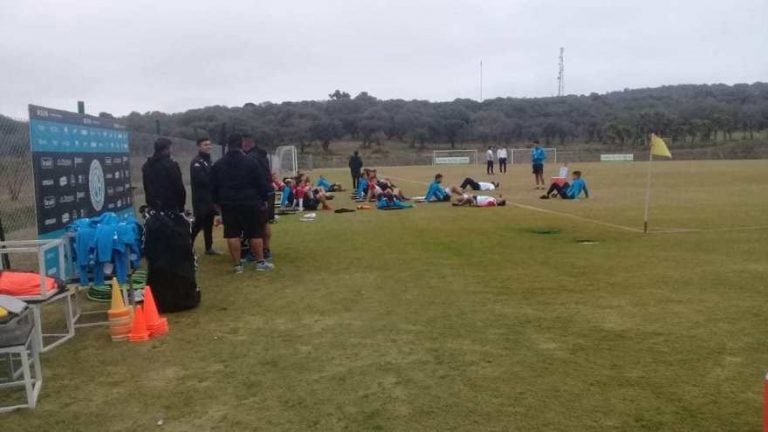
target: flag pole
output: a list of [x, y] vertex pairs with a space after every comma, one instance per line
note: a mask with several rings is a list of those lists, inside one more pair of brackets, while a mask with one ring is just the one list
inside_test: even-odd
[[644, 215], [644, 233], [648, 233], [648, 219], [650, 199], [651, 187], [651, 179], [653, 154], [653, 150], [652, 145], [649, 144], [649, 160], [647, 177], [646, 188], [645, 206]]

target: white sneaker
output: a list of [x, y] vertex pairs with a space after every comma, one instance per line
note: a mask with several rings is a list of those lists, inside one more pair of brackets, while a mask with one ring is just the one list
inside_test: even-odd
[[243, 272], [243, 266], [241, 265], [235, 265], [233, 268], [234, 273], [237, 274], [242, 274]]
[[257, 262], [255, 267], [256, 271], [270, 271], [274, 269], [275, 268], [274, 264], [270, 263], [266, 261], [261, 261], [263, 262]]

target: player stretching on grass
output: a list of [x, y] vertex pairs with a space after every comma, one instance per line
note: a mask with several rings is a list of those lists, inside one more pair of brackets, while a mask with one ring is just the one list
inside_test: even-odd
[[577, 199], [583, 191], [585, 198], [589, 198], [589, 194], [586, 182], [581, 177], [581, 172], [577, 170], [573, 172], [573, 178], [570, 184], [566, 182], [561, 185], [557, 183], [552, 183], [549, 188], [546, 194], [543, 195], [539, 198], [544, 199], [555, 198], [559, 196], [563, 199]]
[[497, 182], [478, 182], [471, 178], [466, 177], [460, 186], [460, 189], [463, 190], [469, 187], [473, 190], [478, 191], [492, 191], [499, 188], [500, 184]]
[[506, 200], [490, 196], [480, 195], [472, 195], [464, 193], [454, 187], [452, 191], [458, 194], [457, 200], [451, 204], [454, 206], [487, 207], [506, 206]]

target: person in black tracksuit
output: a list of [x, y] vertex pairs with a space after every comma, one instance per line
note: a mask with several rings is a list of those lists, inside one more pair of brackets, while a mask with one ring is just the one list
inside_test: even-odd
[[233, 259], [235, 273], [242, 273], [240, 237], [248, 239], [251, 251], [256, 262], [256, 270], [260, 271], [271, 270], [274, 266], [264, 260], [262, 239], [266, 220], [266, 208], [264, 203], [268, 199], [266, 177], [261, 166], [254, 160], [243, 152], [243, 137], [236, 133], [228, 138], [228, 152], [211, 167], [211, 190], [214, 204], [220, 206], [224, 227], [224, 237], [227, 241], [230, 254]]
[[211, 175], [211, 157], [212, 145], [210, 139], [206, 138], [197, 139], [198, 155], [190, 162], [190, 173], [193, 211], [195, 220], [192, 229], [192, 244], [201, 230], [204, 232], [205, 252], [206, 255], [218, 255], [219, 253], [212, 248], [213, 243], [212, 234], [216, 212], [211, 195], [210, 177]]
[[361, 170], [363, 166], [363, 162], [359, 155], [358, 151], [354, 151], [353, 155], [350, 157], [348, 165], [349, 165], [353, 185], [352, 186], [352, 191], [357, 190], [358, 184], [359, 179], [361, 175]]
[[[261, 168], [265, 181], [265, 189], [261, 191], [261, 195], [266, 197], [265, 202], [266, 213], [264, 221], [265, 225], [263, 229], [263, 251], [265, 259], [272, 260], [272, 253], [270, 247], [272, 230], [269, 225], [269, 221], [274, 218], [274, 206], [275, 192], [272, 183], [272, 178], [269, 160], [266, 151], [258, 147], [253, 136], [249, 134], [243, 134], [243, 149], [249, 157], [256, 161]], [[254, 258], [249, 255], [246, 259], [250, 260]]]
[[145, 194], [146, 204], [151, 210], [179, 213], [184, 211], [186, 200], [186, 192], [179, 166], [170, 156], [171, 141], [166, 138], [158, 138], [154, 144], [154, 154], [145, 163], [142, 167], [142, 177]]

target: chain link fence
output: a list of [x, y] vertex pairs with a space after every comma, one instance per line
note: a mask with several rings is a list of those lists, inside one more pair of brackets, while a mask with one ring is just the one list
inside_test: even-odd
[[[29, 138], [29, 125], [27, 120], [16, 119], [0, 115], [0, 229], [6, 240], [20, 240], [37, 238], [36, 209], [34, 179]], [[160, 135], [132, 132], [130, 138], [131, 182], [134, 200], [139, 205], [144, 204], [144, 194], [141, 170], [142, 166], [153, 152], [153, 144]], [[173, 158], [178, 162], [183, 174], [185, 185], [190, 185], [189, 170], [191, 161], [197, 154], [196, 141], [170, 137], [174, 144], [172, 148]], [[216, 146], [211, 157], [215, 160], [222, 155], [221, 148]], [[191, 194], [188, 194], [188, 204], [191, 205]]]
[[[669, 146], [675, 160], [729, 160], [768, 159], [768, 142], [762, 143], [751, 141], [744, 141], [703, 148], [678, 148]], [[364, 150], [359, 150], [366, 167], [432, 165], [433, 155], [432, 150], [419, 150], [413, 149], [396, 152], [376, 151], [368, 152]], [[635, 162], [648, 160], [649, 154], [647, 149], [636, 150], [628, 149], [582, 148], [565, 147], [557, 147], [557, 162], [599, 162], [603, 154], [632, 154]], [[298, 165], [300, 170], [307, 170], [327, 168], [344, 168], [348, 166], [349, 155], [311, 153], [298, 155]], [[530, 157], [528, 152], [515, 152], [514, 164], [530, 164]], [[477, 147], [477, 164], [485, 164], [485, 147]], [[464, 146], [463, 150], [474, 150]]]
[[0, 227], [6, 240], [25, 239], [36, 239], [36, 230], [35, 195], [29, 137], [29, 127], [27, 121], [4, 116], [0, 116]]

